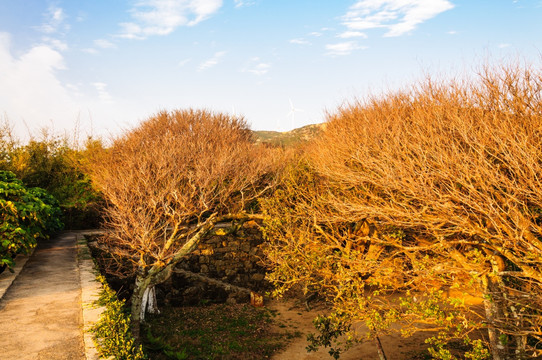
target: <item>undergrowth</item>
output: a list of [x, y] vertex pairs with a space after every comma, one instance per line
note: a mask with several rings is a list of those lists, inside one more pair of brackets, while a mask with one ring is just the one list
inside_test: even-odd
[[149, 315], [142, 340], [144, 344], [145, 351], [152, 359], [159, 360], [208, 359], [268, 359], [276, 352], [284, 347], [288, 341], [301, 334], [288, 331], [272, 331], [275, 313], [265, 308], [261, 309], [255, 308], [248, 305], [237, 305], [217, 304], [206, 306], [173, 308], [169, 307], [164, 307], [159, 315]]
[[104, 276], [98, 275], [97, 278], [103, 285], [103, 289], [97, 302], [98, 305], [105, 306], [105, 310], [102, 314], [99, 320], [92, 329], [94, 333], [96, 346], [101, 355], [105, 357], [112, 357], [117, 360], [133, 360], [148, 359], [144, 353], [141, 345], [137, 345], [130, 330], [130, 315], [125, 305], [125, 301], [117, 298], [116, 294], [109, 286]]

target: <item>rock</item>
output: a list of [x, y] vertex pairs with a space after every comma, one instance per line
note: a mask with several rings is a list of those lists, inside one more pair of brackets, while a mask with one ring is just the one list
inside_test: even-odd
[[248, 242], [246, 242], [242, 244], [240, 248], [241, 248], [241, 250], [248, 253], [249, 251], [250, 253], [251, 248], [251, 244]]
[[225, 275], [229, 277], [230, 276], [234, 275], [238, 272], [234, 269], [233, 269], [229, 268], [231, 269], [226, 269], [225, 271]]
[[251, 278], [252, 281], [261, 281], [265, 279], [265, 274], [257, 273], [256, 273], [252, 275]]

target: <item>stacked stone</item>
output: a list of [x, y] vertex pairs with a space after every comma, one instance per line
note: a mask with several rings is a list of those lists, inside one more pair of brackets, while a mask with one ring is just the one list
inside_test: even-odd
[[[195, 281], [180, 274], [175, 274], [167, 285], [166, 300], [173, 305], [196, 305], [208, 302], [248, 302], [250, 298], [250, 292], [242, 292], [235, 290], [235, 286], [262, 293], [271, 287], [265, 279], [265, 270], [261, 262], [263, 255], [260, 246], [264, 241], [257, 222], [250, 221], [243, 224], [240, 229], [231, 234], [219, 230], [200, 244], [199, 248], [178, 265], [178, 268], [210, 278], [218, 280], [224, 283], [234, 285], [233, 287], [213, 285], [203, 281]], [[224, 224], [225, 229], [230, 224]]]

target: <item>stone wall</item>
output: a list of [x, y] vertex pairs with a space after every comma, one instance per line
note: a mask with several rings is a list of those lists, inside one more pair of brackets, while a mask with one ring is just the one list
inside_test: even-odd
[[164, 293], [165, 301], [173, 305], [196, 305], [208, 302], [248, 302], [250, 296], [248, 291], [239, 291], [238, 287], [256, 292], [263, 293], [271, 287], [265, 279], [265, 270], [261, 262], [263, 254], [259, 246], [264, 242], [257, 222], [249, 221], [232, 234], [226, 235], [226, 230], [231, 224], [225, 224], [213, 235], [203, 241], [195, 252], [191, 254], [182, 262], [178, 265], [178, 269], [208, 277], [233, 286], [219, 286], [203, 281], [198, 281], [176, 272], [169, 281], [160, 287]]

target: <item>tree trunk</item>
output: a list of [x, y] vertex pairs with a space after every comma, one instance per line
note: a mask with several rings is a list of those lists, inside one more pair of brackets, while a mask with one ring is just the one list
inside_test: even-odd
[[515, 336], [516, 341], [515, 358], [519, 360], [522, 359], [527, 359], [528, 357], [526, 351], [527, 343], [528, 339], [527, 336]]
[[376, 338], [375, 336], [376, 347], [377, 345], [377, 350], [379, 358], [379, 360], [387, 360], [385, 353], [380, 340], [378, 336]]
[[[131, 327], [132, 333], [136, 340], [139, 341], [140, 333], [140, 323], [144, 321], [145, 313], [148, 307], [150, 298], [152, 310], [157, 310], [155, 298], [154, 286], [162, 283], [169, 279], [175, 266], [187, 255], [196, 249], [198, 245], [214, 226], [219, 221], [226, 219], [246, 219], [247, 215], [228, 215], [218, 219], [214, 213], [205, 223], [200, 225], [198, 230], [169, 261], [167, 265], [155, 265], [145, 271], [145, 263], [139, 263], [140, 267], [137, 273], [134, 290], [131, 299]], [[166, 248], [172, 246], [174, 238], [172, 238], [170, 243], [166, 244]]]
[[508, 336], [499, 329], [498, 323], [504, 316], [504, 311], [503, 307], [505, 306], [497, 279], [488, 275], [484, 275], [482, 279], [484, 287], [484, 306], [487, 324], [488, 324], [488, 334], [493, 360], [506, 360], [510, 359], [509, 344]]
[[154, 286], [162, 283], [170, 278], [175, 262], [165, 267], [154, 266], [145, 274], [141, 269], [136, 277], [134, 290], [131, 299], [131, 331], [137, 341], [140, 335], [140, 325], [145, 319], [145, 314], [148, 310], [151, 313], [158, 312], [155, 293]]
[[145, 321], [145, 315], [147, 312], [153, 314], [160, 313], [157, 306], [156, 294], [155, 290], [155, 286], [149, 286], [145, 291], [143, 296], [140, 317], [141, 321]]
[[133, 293], [131, 297], [131, 328], [133, 336], [137, 341], [140, 337], [140, 327], [141, 321], [144, 321], [143, 304], [143, 300], [148, 289], [151, 283], [152, 278], [149, 276], [145, 277], [138, 274], [136, 278], [135, 285]]

